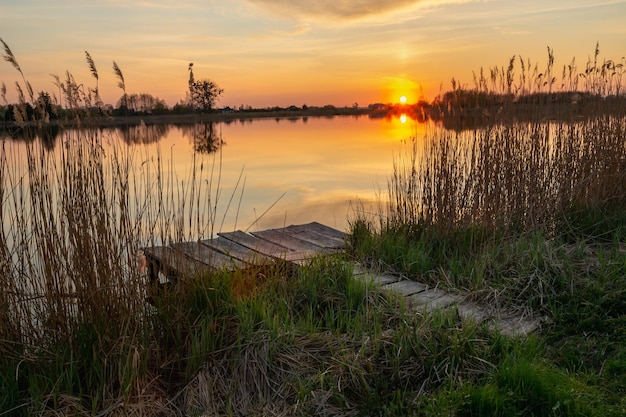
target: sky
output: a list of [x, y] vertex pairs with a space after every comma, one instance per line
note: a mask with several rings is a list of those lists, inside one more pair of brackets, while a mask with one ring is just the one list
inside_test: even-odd
[[[574, 59], [581, 72], [599, 42], [601, 59], [622, 60], [626, 53], [626, 0], [310, 0], [19, 0], [0, 0], [0, 37], [10, 48], [34, 90], [58, 95], [51, 73], [63, 79], [68, 70], [81, 85], [94, 88], [96, 82], [85, 60], [85, 51], [89, 52], [97, 68], [99, 90], [106, 103], [115, 104], [122, 95], [112, 68], [114, 60], [124, 74], [127, 93], [149, 93], [164, 100], [170, 107], [184, 99], [188, 80], [188, 64], [193, 62], [195, 79], [210, 79], [225, 91], [216, 105], [233, 107], [246, 106], [259, 107], [316, 105], [363, 106], [378, 102], [396, 102], [404, 95], [410, 104], [424, 98], [429, 101], [450, 88], [453, 77], [465, 86], [473, 87], [473, 74], [496, 66], [507, 68], [510, 58], [517, 56], [544, 68], [547, 62], [547, 47], [553, 50], [557, 72]], [[21, 76], [8, 62], [0, 61], [0, 83], [5, 82], [8, 101], [16, 101], [16, 82], [23, 83]]]

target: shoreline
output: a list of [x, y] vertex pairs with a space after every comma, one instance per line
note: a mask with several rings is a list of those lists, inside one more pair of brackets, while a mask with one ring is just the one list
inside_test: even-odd
[[93, 126], [104, 127], [138, 125], [142, 123], [149, 125], [158, 124], [191, 124], [201, 122], [223, 122], [227, 123], [237, 121], [274, 118], [279, 119], [310, 117], [362, 116], [366, 116], [371, 112], [366, 108], [338, 108], [334, 109], [295, 110], [265, 111], [237, 111], [225, 113], [218, 112], [210, 113], [164, 114], [159, 115], [149, 114], [140, 114], [125, 116], [100, 116], [88, 115], [71, 119], [57, 119], [46, 122], [40, 121], [31, 121], [20, 124], [13, 122], [6, 122], [1, 126], [4, 130], [12, 128], [57, 126], [62, 127], [76, 127]]

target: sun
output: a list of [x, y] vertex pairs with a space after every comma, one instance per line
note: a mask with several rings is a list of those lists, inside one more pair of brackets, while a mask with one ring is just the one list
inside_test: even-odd
[[404, 104], [405, 103], [407, 102], [407, 97], [403, 95], [402, 95], [399, 100], [400, 102]]

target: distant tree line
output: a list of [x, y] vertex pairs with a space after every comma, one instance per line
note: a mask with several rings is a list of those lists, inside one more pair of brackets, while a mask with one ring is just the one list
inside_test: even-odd
[[168, 114], [169, 109], [165, 101], [148, 93], [141, 93], [139, 94], [132, 94], [128, 95], [124, 94], [117, 102], [114, 111], [117, 115], [128, 114], [134, 115], [139, 114], [153, 114], [157, 115], [162, 114]]
[[53, 85], [57, 87], [58, 95], [51, 96], [48, 92], [41, 91], [36, 98], [32, 86], [25, 77], [20, 66], [8, 45], [0, 37], [0, 43], [4, 51], [0, 56], [17, 70], [23, 80], [15, 83], [18, 95], [17, 102], [9, 104], [6, 97], [7, 89], [5, 82], [0, 82], [0, 118], [4, 123], [20, 125], [29, 122], [44, 123], [59, 120], [108, 115], [117, 116], [177, 114], [196, 112], [214, 112], [216, 102], [224, 91], [214, 81], [207, 79], [196, 80], [193, 73], [193, 63], [189, 64], [189, 87], [184, 100], [169, 108], [165, 101], [148, 93], [127, 94], [126, 81], [121, 69], [114, 60], [113, 70], [123, 94], [114, 106], [103, 103], [99, 89], [99, 74], [94, 61], [88, 51], [84, 51], [90, 72], [95, 80], [95, 86], [91, 87], [76, 81], [71, 73], [67, 71], [64, 79], [55, 74], [51, 74], [54, 79]]

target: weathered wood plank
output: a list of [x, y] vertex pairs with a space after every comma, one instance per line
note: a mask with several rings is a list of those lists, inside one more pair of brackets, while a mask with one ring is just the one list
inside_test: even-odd
[[458, 302], [458, 297], [451, 294], [444, 293], [444, 295], [435, 298], [429, 302], [424, 305], [427, 311], [431, 311], [437, 309], [443, 309], [452, 305]]
[[301, 225], [294, 225], [288, 227], [300, 228], [304, 228], [308, 230], [311, 230], [321, 235], [343, 241], [348, 237], [347, 233], [341, 231], [317, 222], [312, 222], [307, 224]]
[[409, 296], [413, 294], [419, 293], [427, 289], [426, 285], [414, 281], [408, 280], [403, 280], [401, 281], [393, 282], [386, 285], [384, 287], [397, 292], [405, 296]]
[[498, 330], [503, 335], [519, 337], [520, 336], [525, 336], [533, 332], [539, 328], [540, 324], [538, 320], [530, 320], [519, 317], [513, 317], [509, 318], [495, 320], [492, 327]]
[[476, 305], [472, 303], [462, 302], [456, 305], [457, 312], [462, 321], [471, 320], [479, 324], [485, 321], [489, 318], [489, 314], [487, 310]]
[[218, 233], [218, 235], [250, 249], [271, 257], [280, 257], [290, 250], [284, 246], [279, 245], [263, 239], [258, 238], [242, 231], [234, 231], [236, 232]]
[[[318, 227], [312, 223], [304, 225], [292, 225], [280, 230], [285, 233], [294, 237], [314, 244], [321, 247], [329, 249], [341, 249], [345, 247], [345, 238], [338, 238], [327, 233], [326, 229]], [[322, 226], [321, 224], [317, 223], [317, 225]]]
[[271, 258], [259, 252], [221, 236], [218, 236], [217, 238], [201, 240], [200, 243], [224, 254], [232, 257], [249, 264], [255, 264], [255, 265], [271, 263]]
[[456, 301], [455, 298], [449, 295], [443, 291], [436, 289], [428, 289], [421, 292], [414, 294], [410, 295], [408, 298], [412, 301], [422, 306], [426, 307], [427, 310], [430, 310], [434, 308], [441, 308], [449, 305]]
[[305, 264], [312, 259], [319, 255], [319, 251], [313, 250], [303, 250], [301, 251], [290, 251], [283, 254], [280, 259], [291, 262], [301, 265]]
[[205, 273], [210, 270], [209, 266], [203, 263], [190, 258], [183, 253], [167, 246], [162, 246], [158, 247], [147, 247], [143, 249], [144, 254], [149, 262], [149, 274], [151, 283], [158, 281], [158, 273], [161, 272], [170, 280], [175, 280], [179, 278]]
[[234, 270], [245, 267], [245, 264], [239, 260], [228, 256], [216, 251], [205, 245], [195, 242], [182, 242], [171, 245], [172, 247], [184, 253], [190, 257], [215, 269]]
[[397, 282], [401, 279], [396, 276], [381, 274], [372, 274], [365, 272], [356, 272], [355, 270], [354, 276], [358, 279], [365, 281], [370, 281], [377, 284], [381, 285], [385, 285]]
[[316, 250], [321, 253], [328, 253], [328, 250], [324, 249], [324, 248], [314, 244], [297, 238], [283, 232], [282, 229], [271, 229], [269, 230], [252, 232], [252, 235], [262, 239], [266, 240], [275, 244], [283, 246], [293, 251]]

